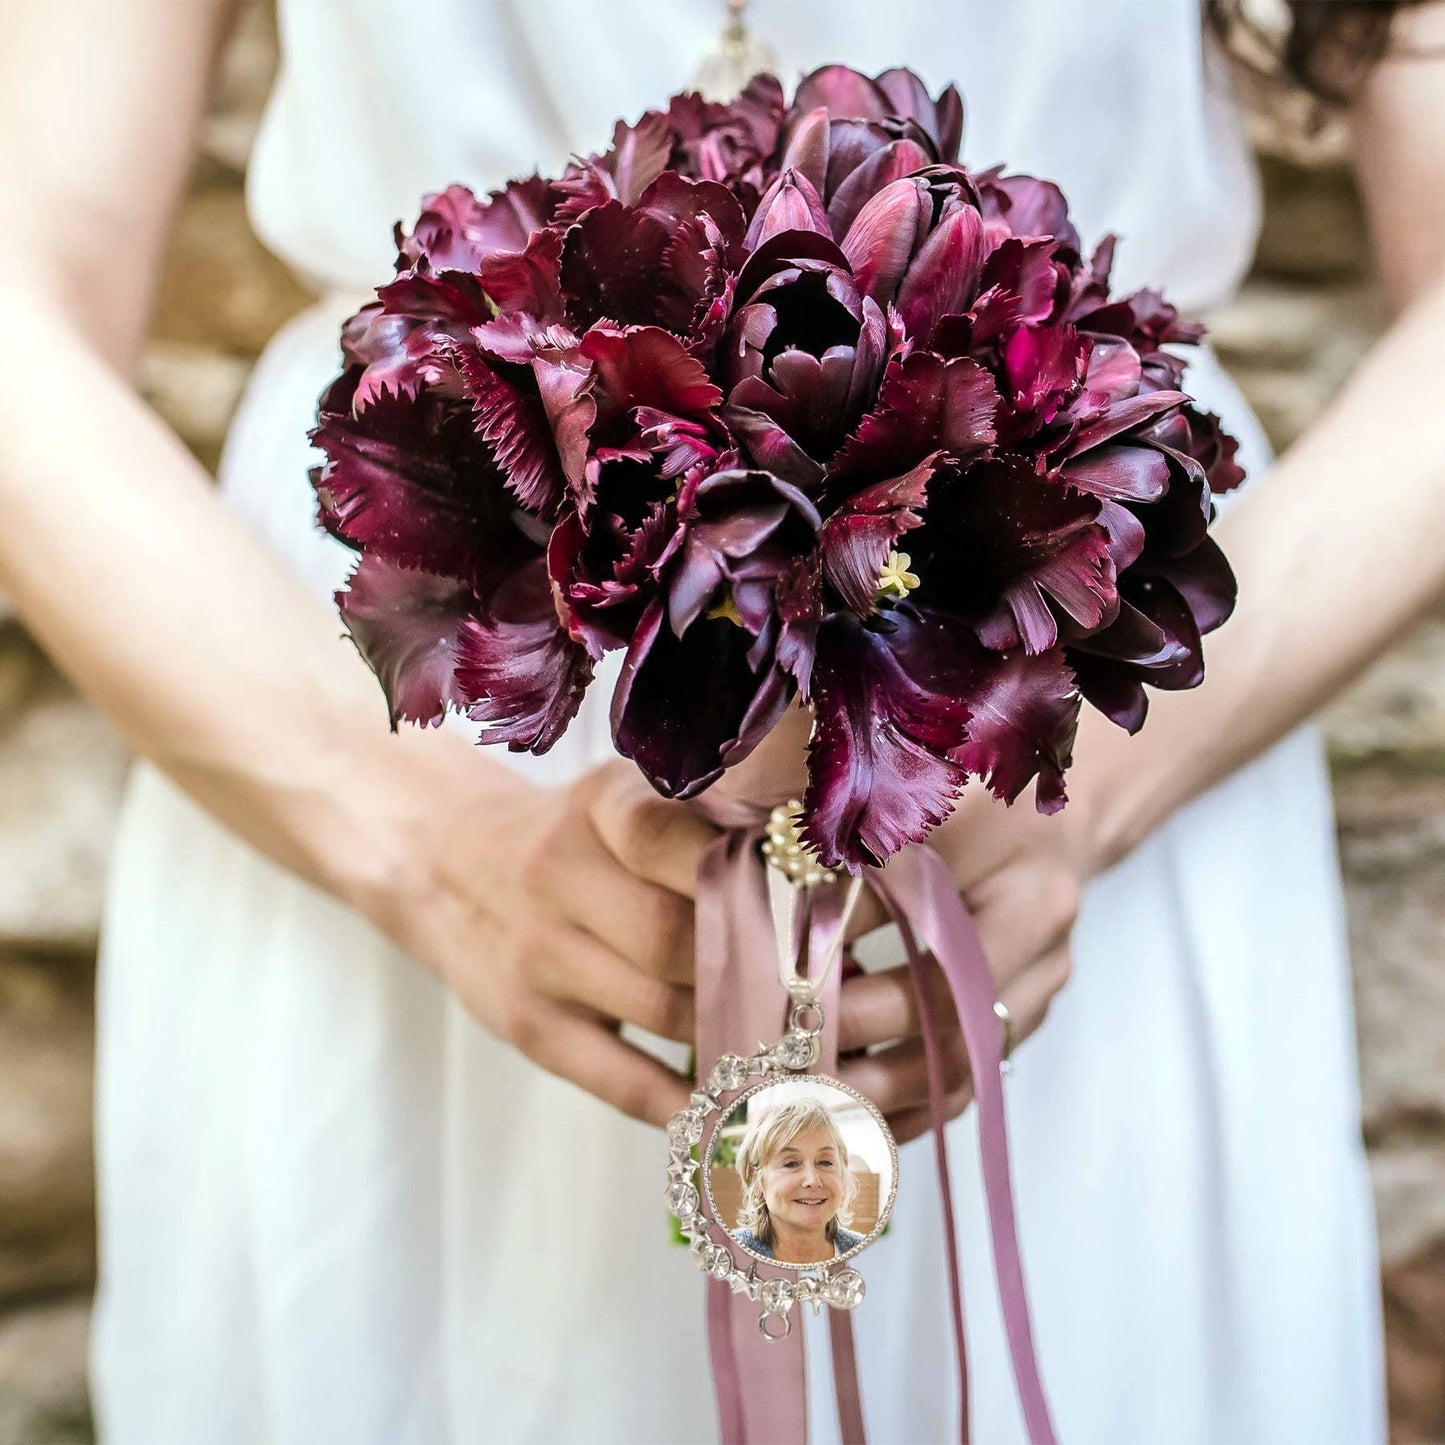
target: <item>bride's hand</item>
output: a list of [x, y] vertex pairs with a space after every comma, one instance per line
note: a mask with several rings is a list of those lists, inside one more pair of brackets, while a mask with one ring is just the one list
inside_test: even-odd
[[685, 808], [659, 798], [629, 763], [613, 762], [591, 769], [566, 787], [539, 787], [486, 758], [456, 734], [414, 735], [382, 765], [399, 788], [382, 787], [380, 795], [407, 796], [407, 861], [364, 909], [378, 926], [443, 979], [480, 1023], [535, 1062], [633, 1117], [661, 1126], [686, 1100], [692, 1083], [617, 1036], [623, 1021], [662, 1037], [690, 1043], [693, 1037], [692, 888], [698, 859], [716, 831]]
[[[1070, 802], [1058, 815], [1042, 816], [1034, 809], [1032, 787], [1010, 807], [995, 801], [977, 780], [969, 781], [953, 815], [928, 840], [944, 858], [977, 927], [994, 979], [997, 996], [1010, 1013], [1014, 1049], [1037, 1030], [1072, 971], [1071, 935], [1086, 882], [1099, 868], [1095, 818], [1087, 775], [1070, 773]], [[901, 1143], [926, 1131], [931, 1121], [926, 1064], [913, 985], [906, 961], [893, 967], [844, 979], [840, 1013], [840, 1077], [876, 1101]], [[947, 984], [931, 955], [927, 966], [929, 996], [940, 1024], [948, 1119], [959, 1115], [974, 1097], [966, 1052]], [[894, 1040], [887, 1048], [861, 1053], [880, 1038]]]

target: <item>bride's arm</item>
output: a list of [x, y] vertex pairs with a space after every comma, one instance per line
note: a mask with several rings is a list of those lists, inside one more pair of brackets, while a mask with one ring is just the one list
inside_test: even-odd
[[1132, 739], [1091, 718], [1077, 748], [1081, 781], [1095, 773], [1103, 785], [1085, 784], [1096, 820], [1093, 867], [1103, 866], [1123, 855], [1174, 810], [1247, 762], [1338, 694], [1445, 590], [1445, 3], [1401, 13], [1394, 32], [1399, 49], [1434, 50], [1435, 55], [1388, 57], [1374, 70], [1351, 113], [1355, 160], [1394, 321], [1313, 426], [1278, 460], [1264, 486], [1244, 493], [1217, 526], [1217, 535], [1239, 578], [1239, 604], [1233, 617], [1205, 643], [1207, 676], [1195, 693], [1154, 693], [1145, 729]]
[[387, 733], [381, 694], [328, 607], [310, 595], [227, 510], [199, 466], [130, 386], [172, 212], [184, 181], [228, 7], [210, 0], [83, 4], [65, 1], [0, 9], [0, 584], [51, 657], [141, 752], [233, 830], [276, 860], [363, 910], [452, 986], [481, 1021], [539, 1062], [631, 1113], [661, 1122], [687, 1093], [670, 1072], [614, 1036], [618, 1019], [684, 1040], [692, 1036], [686, 956], [692, 913], [677, 880], [711, 833], [622, 772], [599, 773], [566, 790], [538, 790], [451, 731]]

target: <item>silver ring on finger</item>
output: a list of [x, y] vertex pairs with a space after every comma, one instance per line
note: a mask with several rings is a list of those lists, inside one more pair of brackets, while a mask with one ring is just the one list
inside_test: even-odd
[[995, 999], [993, 1006], [993, 1012], [1000, 1022], [1002, 1031], [1001, 1052], [1001, 1072], [1008, 1073], [1012, 1070], [1011, 1058], [1015, 1041], [1015, 1027], [1011, 1012], [1001, 999]]

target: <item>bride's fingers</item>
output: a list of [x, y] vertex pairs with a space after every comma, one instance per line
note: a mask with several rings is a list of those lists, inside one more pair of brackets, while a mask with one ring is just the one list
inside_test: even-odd
[[1080, 907], [1081, 889], [1079, 882], [1053, 859], [1025, 857], [981, 883], [970, 897], [971, 910], [998, 992], [1002, 992], [1045, 957], [1066, 946]]
[[1068, 982], [1072, 971], [1072, 949], [1065, 943], [1035, 961], [1018, 979], [1001, 991], [999, 997], [1009, 1012], [1013, 1023], [1013, 1045], [1015, 1049], [1039, 1028], [1055, 998]]
[[[932, 1110], [928, 1105], [907, 1108], [885, 1117], [898, 1145], [910, 1142], [928, 1132], [932, 1125]], [[945, 1099], [943, 1111], [945, 1122], [960, 1116], [973, 1100], [972, 1085], [965, 1083], [949, 1093]]]
[[[839, 1051], [845, 1054], [874, 1045], [917, 1036], [919, 1029], [917, 1001], [909, 965], [905, 964], [845, 979], [840, 989], [839, 1004]], [[925, 966], [926, 987], [940, 1025], [952, 1027], [956, 1018], [953, 1001], [941, 971], [930, 957]]]
[[[887, 1117], [901, 1143], [898, 1127], [906, 1127], [914, 1138], [931, 1120], [926, 1052], [921, 1038], [911, 1038], [870, 1054], [840, 1061], [839, 1078], [871, 1099]], [[1071, 969], [1071, 951], [1064, 945], [1041, 957], [999, 995], [1012, 1020], [1015, 1050], [1041, 1025], [1055, 996], [1068, 980]], [[957, 1117], [972, 1099], [967, 1051], [960, 1031], [950, 1013], [948, 1026], [939, 1027], [946, 1118]]]
[[596, 1019], [587, 1009], [575, 1010], [564, 1005], [543, 1005], [532, 1011], [511, 1042], [533, 1062], [589, 1092], [630, 1117], [663, 1128], [674, 1112], [686, 1106], [692, 1085], [649, 1054], [617, 1038], [604, 1021]]
[[[872, 1053], [841, 1061], [838, 1070], [839, 1079], [874, 1102], [885, 1115], [927, 1102], [929, 1097], [927, 1060], [922, 1039], [911, 1039]], [[967, 1057], [962, 1038], [955, 1028], [941, 1032], [940, 1049], [945, 1091], [951, 1091], [963, 1085], [968, 1079]]]

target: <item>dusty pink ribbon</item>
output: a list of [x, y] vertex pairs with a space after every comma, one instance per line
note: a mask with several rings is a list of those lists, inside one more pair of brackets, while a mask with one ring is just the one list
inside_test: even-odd
[[[976, 929], [938, 853], [915, 844], [896, 855], [884, 870], [866, 869], [865, 878], [901, 930], [918, 1004], [928, 1075], [960, 1387], [960, 1440], [969, 1441], [967, 1366], [958, 1251], [944, 1127], [946, 1121], [939, 1024], [923, 982], [931, 953], [951, 991], [969, 1058], [978, 1117], [981, 1163], [997, 1279], [1016, 1387], [1032, 1445], [1054, 1445], [1055, 1438], [1035, 1354], [1013, 1207], [1001, 1073], [1001, 1045], [992, 978]], [[699, 866], [697, 894], [697, 1063], [700, 1082], [723, 1053], [747, 1054], [781, 1035], [790, 1001], [776, 974], [777, 946], [767, 893], [766, 868], [757, 848], [762, 811], [710, 794], [700, 801], [707, 816], [725, 830], [706, 852]], [[781, 1342], [765, 1342], [758, 1329], [758, 1306], [717, 1281], [707, 1281], [707, 1324], [720, 1439], [724, 1445], [799, 1445], [808, 1438], [801, 1330]], [[863, 1419], [849, 1314], [828, 1308], [841, 1432], [845, 1445], [864, 1445]], [[835, 1068], [839, 971], [832, 970], [821, 1001], [829, 1023], [820, 1071]], [[791, 1276], [759, 1263], [760, 1275]]]

